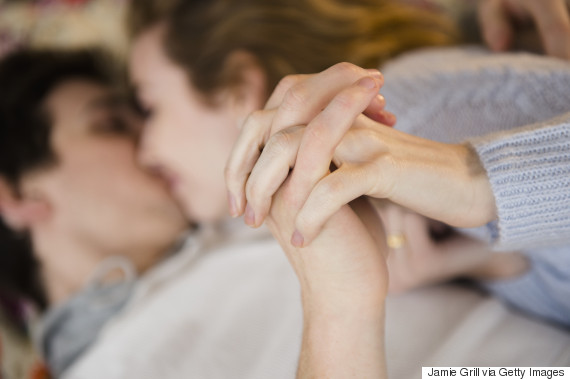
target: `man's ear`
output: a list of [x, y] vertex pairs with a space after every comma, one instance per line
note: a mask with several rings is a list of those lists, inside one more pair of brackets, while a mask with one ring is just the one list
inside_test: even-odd
[[231, 106], [239, 127], [250, 113], [258, 109], [262, 109], [267, 98], [267, 81], [265, 72], [256, 57], [252, 54], [244, 50], [238, 50], [231, 53], [227, 59], [224, 67], [225, 75], [230, 80], [229, 95], [230, 106]]
[[25, 230], [48, 219], [51, 214], [51, 208], [48, 203], [39, 196], [19, 196], [11, 184], [0, 176], [0, 214], [8, 226], [15, 230]]

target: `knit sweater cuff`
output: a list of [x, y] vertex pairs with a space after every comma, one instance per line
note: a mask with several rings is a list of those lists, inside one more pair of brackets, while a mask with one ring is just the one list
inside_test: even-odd
[[570, 113], [553, 120], [516, 130], [470, 140], [469, 142], [477, 152], [489, 178], [495, 198], [498, 217], [496, 221], [488, 225], [495, 237], [493, 241], [498, 249], [511, 249], [537, 247], [544, 245], [553, 246], [570, 242]]

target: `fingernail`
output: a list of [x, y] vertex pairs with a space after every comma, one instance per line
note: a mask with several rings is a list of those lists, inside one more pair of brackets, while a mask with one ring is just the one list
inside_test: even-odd
[[297, 248], [303, 247], [304, 242], [304, 238], [301, 233], [297, 230], [295, 230], [292, 236], [291, 241], [291, 242], [294, 247], [299, 247]]
[[358, 83], [359, 86], [369, 89], [373, 89], [376, 88], [377, 84], [376, 79], [375, 81], [372, 77], [368, 76], [361, 79]]
[[235, 198], [232, 194], [232, 193], [228, 191], [227, 194], [229, 206], [229, 209], [231, 217], [235, 218], [238, 217], [238, 211], [237, 204]]
[[247, 225], [251, 226], [255, 226], [255, 214], [253, 210], [250, 206], [249, 203], [246, 207], [245, 215], [244, 220]]
[[386, 101], [385, 100], [384, 96], [380, 94], [379, 94], [377, 95], [376, 96], [377, 100], [382, 107], [385, 106]]

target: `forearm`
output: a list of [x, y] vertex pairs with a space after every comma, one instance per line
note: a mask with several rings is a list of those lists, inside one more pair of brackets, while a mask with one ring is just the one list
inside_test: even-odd
[[387, 378], [384, 348], [384, 305], [371, 307], [367, 298], [362, 302], [354, 301], [343, 304], [334, 304], [331, 296], [325, 296], [322, 302], [315, 295], [309, 296], [303, 295], [304, 315], [304, 327], [302, 348], [300, 358], [297, 379], [312, 378]]
[[298, 276], [301, 287], [304, 320], [303, 341], [298, 372], [298, 378], [385, 378], [384, 341], [384, 307], [387, 290], [387, 270], [384, 256], [385, 246], [370, 235], [361, 220], [349, 207], [345, 206], [330, 219], [315, 240], [309, 245], [302, 248], [293, 247], [290, 242], [293, 224], [276, 223], [276, 214], [286, 218], [291, 209], [277, 201], [268, 220], [268, 225], [283, 248]]

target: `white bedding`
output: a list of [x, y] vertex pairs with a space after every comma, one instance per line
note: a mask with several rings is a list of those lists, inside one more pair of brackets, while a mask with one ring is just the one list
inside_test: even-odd
[[498, 300], [466, 287], [451, 284], [424, 288], [401, 295], [389, 297], [387, 311], [387, 356], [390, 378], [397, 379], [421, 378], [421, 366], [559, 366], [563, 367], [570, 366], [570, 331], [526, 317], [516, 311], [505, 306]]
[[[130, 305], [108, 325], [93, 348], [63, 376], [71, 379], [170, 378], [273, 379], [294, 377], [301, 339], [302, 323], [298, 282], [278, 244], [263, 229], [251, 230], [237, 220], [229, 222], [225, 240], [208, 247], [189, 242], [188, 247], [144, 277]], [[387, 330], [387, 349], [390, 377], [394, 379], [420, 378], [421, 366], [562, 366], [570, 363], [570, 335], [562, 330], [522, 317], [506, 308], [497, 301], [465, 288], [447, 285], [427, 288], [388, 299]]]

